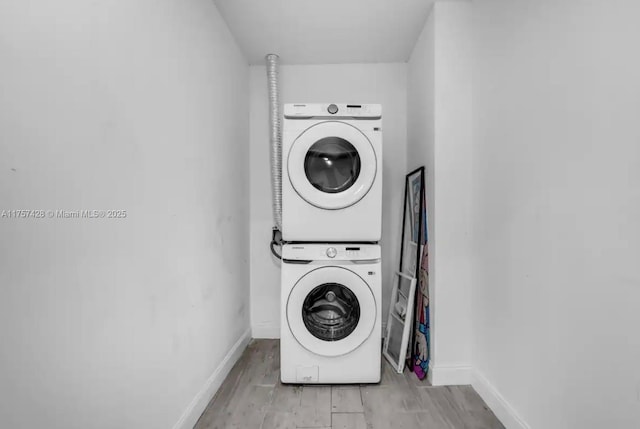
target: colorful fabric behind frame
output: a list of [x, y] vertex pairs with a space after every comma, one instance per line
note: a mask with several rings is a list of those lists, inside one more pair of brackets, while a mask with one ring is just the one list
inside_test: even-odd
[[426, 195], [423, 199], [422, 216], [423, 222], [422, 231], [424, 232], [421, 238], [421, 253], [418, 283], [419, 287], [416, 296], [417, 301], [415, 327], [414, 333], [415, 343], [413, 361], [413, 370], [417, 377], [422, 380], [427, 376], [430, 359], [430, 348], [429, 283], [428, 243], [426, 201]]

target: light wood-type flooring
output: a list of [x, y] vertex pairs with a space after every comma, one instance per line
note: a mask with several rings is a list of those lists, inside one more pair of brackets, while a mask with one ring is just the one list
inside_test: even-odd
[[279, 382], [279, 340], [253, 340], [235, 365], [196, 425], [195, 429], [286, 429], [307, 428], [342, 429], [505, 429], [473, 389], [469, 386], [433, 387], [417, 379], [413, 373], [397, 374], [383, 358], [382, 379], [378, 385], [350, 385], [314, 386], [284, 385]]

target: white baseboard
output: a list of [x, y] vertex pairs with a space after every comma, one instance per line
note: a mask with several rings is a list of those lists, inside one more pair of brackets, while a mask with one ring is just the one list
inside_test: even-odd
[[268, 322], [264, 323], [252, 324], [252, 337], [258, 339], [280, 339], [280, 325], [279, 321], [276, 323], [272, 323]]
[[466, 385], [471, 384], [472, 377], [471, 376], [471, 366], [467, 364], [458, 364], [454, 365], [437, 365], [429, 367], [428, 379], [433, 386], [456, 385]]
[[472, 375], [472, 386], [506, 428], [507, 429], [530, 429], [530, 427], [520, 416], [516, 411], [490, 382], [479, 372], [475, 370]]
[[251, 339], [251, 330], [247, 329], [232, 347], [224, 358], [205, 383], [200, 392], [196, 395], [178, 421], [173, 427], [173, 429], [193, 429], [196, 423], [208, 404], [215, 394], [234, 365], [240, 357]]

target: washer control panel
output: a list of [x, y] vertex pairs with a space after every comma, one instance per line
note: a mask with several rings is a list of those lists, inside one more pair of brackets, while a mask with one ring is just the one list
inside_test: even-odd
[[349, 104], [337, 103], [315, 104], [284, 104], [284, 117], [290, 119], [336, 118], [365, 119], [380, 119], [382, 115], [382, 108], [380, 104]]
[[344, 261], [373, 260], [380, 259], [381, 255], [380, 245], [370, 244], [335, 244], [331, 243], [325, 244], [317, 244], [287, 244], [283, 246], [282, 253], [283, 260], [306, 261], [325, 261], [329, 260]]

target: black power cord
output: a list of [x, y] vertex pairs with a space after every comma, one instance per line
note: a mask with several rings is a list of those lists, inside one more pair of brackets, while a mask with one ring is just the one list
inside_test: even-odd
[[276, 246], [282, 248], [282, 236], [280, 231], [278, 228], [274, 227], [272, 230], [272, 239], [270, 243], [270, 248], [273, 255], [277, 258], [281, 260], [282, 258], [281, 254], [278, 254], [275, 248]]

